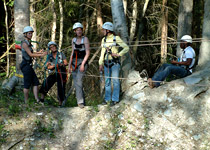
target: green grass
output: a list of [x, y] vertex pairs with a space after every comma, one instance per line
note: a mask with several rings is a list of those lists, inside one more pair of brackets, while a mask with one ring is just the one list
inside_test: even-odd
[[7, 142], [6, 141], [6, 137], [7, 137], [9, 133], [10, 132], [4, 129], [4, 124], [2, 123], [0, 123], [0, 144]]

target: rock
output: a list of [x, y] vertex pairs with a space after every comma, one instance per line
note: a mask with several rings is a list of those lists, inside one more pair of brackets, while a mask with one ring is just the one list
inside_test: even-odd
[[201, 138], [201, 135], [195, 135], [194, 134], [193, 139], [197, 141], [198, 140]]
[[133, 98], [138, 100], [139, 99], [143, 100], [144, 98], [145, 100], [145, 94], [142, 92], [141, 92], [137, 94], [132, 97]]
[[134, 104], [133, 107], [134, 109], [140, 112], [144, 112], [143, 111], [142, 105], [138, 102]]
[[195, 77], [186, 77], [185, 79], [184, 77], [184, 82], [188, 85], [193, 85], [199, 83], [202, 79], [203, 78]]
[[122, 120], [124, 119], [123, 114], [119, 114], [121, 115], [118, 115], [118, 117], [121, 121]]
[[164, 111], [164, 115], [168, 117], [172, 116], [171, 115], [171, 108], [168, 108], [168, 109]]
[[103, 141], [107, 141], [109, 139], [105, 136], [100, 139]]

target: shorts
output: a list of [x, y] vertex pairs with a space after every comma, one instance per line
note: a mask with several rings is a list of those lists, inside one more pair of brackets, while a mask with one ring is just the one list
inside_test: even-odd
[[34, 70], [30, 64], [24, 61], [21, 63], [21, 70], [23, 74], [24, 78], [24, 87], [25, 89], [29, 89], [31, 85], [32, 86], [37, 86], [39, 85], [39, 81], [34, 71]]

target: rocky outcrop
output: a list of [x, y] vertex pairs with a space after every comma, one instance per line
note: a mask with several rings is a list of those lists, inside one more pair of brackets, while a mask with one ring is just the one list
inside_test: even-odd
[[[54, 108], [49, 111], [49, 108], [40, 109], [40, 111], [31, 113], [17, 121], [13, 120], [7, 121], [5, 125], [6, 130], [18, 128], [22, 136], [15, 135], [13, 140], [11, 137], [11, 143], [17, 143], [11, 149], [26, 149], [33, 148], [47, 150], [45, 149], [56, 150], [80, 150], [123, 149], [136, 149], [177, 150], [210, 149], [210, 132], [209, 128], [210, 116], [210, 92], [209, 87], [210, 81], [209, 77], [210, 71], [207, 70], [194, 73], [186, 78], [180, 79], [165, 83], [158, 88], [150, 89], [147, 85], [146, 79], [141, 77], [138, 72], [133, 71], [129, 74], [127, 82], [127, 89], [124, 94], [124, 96], [120, 103], [111, 107], [108, 105], [95, 107], [87, 106], [83, 109], [77, 108]], [[8, 142], [7, 145], [2, 144], [1, 149], [8, 149]], [[49, 130], [42, 132], [43, 126]], [[50, 132], [54, 137], [49, 138]], [[20, 126], [17, 126], [10, 122], [14, 122]], [[32, 118], [40, 121], [31, 121]], [[10, 135], [14, 134], [11, 130]], [[22, 138], [20, 142], [17, 141]]]

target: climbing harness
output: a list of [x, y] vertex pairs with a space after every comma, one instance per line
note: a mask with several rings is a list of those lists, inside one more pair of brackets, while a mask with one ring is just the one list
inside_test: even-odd
[[[193, 53], [194, 64], [190, 67], [189, 67], [191, 64], [188, 66], [180, 66], [184, 68], [188, 71], [188, 73], [189, 71], [191, 75], [191, 73], [190, 70], [194, 68], [195, 68], [195, 52], [194, 51], [190, 51]], [[180, 61], [183, 61], [184, 58], [186, 58], [185, 52], [187, 51], [185, 50], [184, 50], [181, 56]], [[193, 60], [192, 59], [192, 61], [193, 61]]]
[[[80, 44], [78, 44], [76, 43], [77, 39], [78, 38], [74, 38], [73, 41], [74, 46], [73, 49], [73, 54], [71, 59], [73, 59], [71, 60], [75, 59], [75, 64], [72, 63], [71, 66], [71, 68], [74, 72], [77, 68], [77, 67], [81, 65], [81, 64], [82, 63], [78, 64], [78, 59], [84, 59], [85, 55], [86, 55], [86, 51], [84, 41], [84, 36], [83, 36]], [[74, 70], [73, 68], [74, 65]]]
[[105, 59], [104, 60], [104, 64], [107, 68], [111, 68], [114, 64], [120, 63], [119, 58], [117, 58], [110, 56], [113, 58], [110, 60], [108, 59], [110, 54], [111, 56], [112, 54], [112, 50], [111, 52], [112, 47], [117, 46], [116, 40], [116, 36], [113, 36], [113, 43], [110, 45], [108, 46], [106, 45], [107, 41], [106, 43], [107, 35], [104, 39], [104, 43], [103, 46], [106, 50], [105, 54], [104, 52], [104, 58], [106, 57], [105, 56], [107, 56], [106, 59]]

